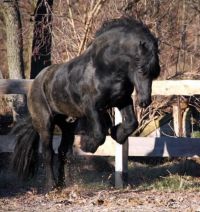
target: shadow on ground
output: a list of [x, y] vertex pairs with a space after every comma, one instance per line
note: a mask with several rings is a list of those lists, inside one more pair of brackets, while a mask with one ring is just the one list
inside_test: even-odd
[[[200, 176], [200, 164], [198, 160], [180, 159], [175, 159], [151, 158], [136, 158], [132, 157], [129, 161], [129, 178], [128, 182], [129, 186], [133, 188], [147, 189], [156, 188], [155, 183], [159, 184], [160, 182], [164, 180], [171, 185], [170, 177], [175, 175], [182, 176], [187, 176], [196, 177]], [[76, 156], [74, 156], [71, 160], [67, 162], [66, 169], [66, 186], [76, 184], [90, 188], [99, 189], [108, 189], [114, 186], [114, 157]], [[7, 153], [0, 153], [0, 198], [4, 197], [15, 196], [25, 193], [31, 190], [37, 190], [38, 194], [42, 192], [44, 177], [44, 171], [42, 163], [38, 170], [37, 176], [33, 179], [31, 179], [25, 182], [17, 178], [17, 176], [11, 171], [10, 166], [10, 162], [11, 154]], [[196, 182], [195, 181], [193, 186], [200, 187], [200, 181]], [[57, 160], [55, 157], [55, 167], [57, 167]], [[191, 181], [190, 185], [193, 183]], [[178, 186], [180, 187], [180, 183]]]

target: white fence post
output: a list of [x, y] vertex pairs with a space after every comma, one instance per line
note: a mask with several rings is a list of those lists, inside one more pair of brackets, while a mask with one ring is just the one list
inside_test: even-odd
[[[117, 188], [123, 187], [127, 185], [128, 177], [128, 139], [123, 145], [116, 143], [115, 161], [115, 187], [119, 187]], [[121, 114], [117, 108], [115, 108], [115, 125], [116, 125], [122, 122], [122, 119]]]

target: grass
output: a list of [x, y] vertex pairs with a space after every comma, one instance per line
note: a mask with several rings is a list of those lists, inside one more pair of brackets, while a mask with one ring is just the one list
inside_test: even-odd
[[191, 135], [192, 138], [200, 138], [200, 131], [193, 131]]
[[[129, 161], [128, 167], [129, 171], [128, 187], [132, 189], [141, 190], [152, 190], [164, 191], [162, 190], [171, 191], [180, 191], [187, 190], [200, 191], [200, 163], [196, 160], [192, 159], [168, 159], [162, 160], [154, 158], [149, 160], [146, 158], [144, 162], [141, 158], [139, 161], [134, 159]], [[83, 188], [100, 190], [103, 189], [109, 189], [114, 188], [114, 157], [87, 157], [83, 161], [80, 156], [79, 159], [76, 159], [72, 170], [71, 170], [73, 182]]]
[[139, 163], [129, 162], [129, 173], [130, 183], [134, 189], [135, 188], [145, 190], [155, 189], [156, 190], [167, 190], [174, 191], [187, 190], [191, 190], [200, 191], [200, 164], [194, 160], [183, 159], [179, 160], [174, 160], [160, 164], [152, 165]]
[[179, 191], [182, 190], [192, 190], [199, 191], [200, 189], [200, 181], [196, 178], [188, 176], [181, 176], [177, 174], [173, 175], [161, 178], [160, 179], [155, 181], [151, 186], [152, 189], [161, 190]]

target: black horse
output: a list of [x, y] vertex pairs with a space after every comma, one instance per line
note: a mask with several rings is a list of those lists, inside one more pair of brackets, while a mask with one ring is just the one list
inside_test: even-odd
[[23, 176], [30, 176], [35, 171], [34, 167], [37, 162], [37, 156], [39, 140], [42, 144], [43, 157], [46, 174], [46, 189], [52, 189], [56, 184], [52, 163], [53, 156], [52, 141], [54, 126], [58, 125], [62, 132], [62, 137], [58, 152], [60, 164], [58, 168], [58, 184], [64, 184], [64, 165], [66, 153], [72, 151], [72, 146], [74, 139], [75, 130], [79, 121], [83, 116], [87, 121], [87, 133], [82, 136], [81, 143], [81, 147], [84, 151], [95, 152], [99, 146], [104, 143], [109, 127], [105, 124], [104, 115], [109, 108], [116, 107], [120, 110], [123, 122], [120, 124], [111, 128], [111, 135], [118, 143], [123, 144], [129, 135], [137, 128], [138, 124], [133, 108], [133, 103], [131, 97], [134, 87], [136, 90], [140, 107], [147, 107], [151, 102], [151, 94], [152, 80], [159, 76], [160, 71], [157, 40], [145, 25], [131, 18], [122, 18], [109, 21], [103, 24], [99, 31], [96, 34], [95, 38], [83, 54], [66, 63], [62, 64], [49, 66], [40, 72], [33, 82], [28, 95], [28, 107], [30, 115], [23, 123], [14, 129], [17, 137], [13, 163], [19, 174]]

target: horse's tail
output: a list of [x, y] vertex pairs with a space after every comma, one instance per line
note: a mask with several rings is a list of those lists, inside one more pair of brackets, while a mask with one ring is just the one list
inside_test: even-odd
[[33, 177], [36, 170], [37, 170], [38, 166], [38, 157], [39, 139], [39, 135], [35, 129], [34, 129], [32, 124], [32, 120], [30, 116], [28, 116], [28, 117], [20, 121], [14, 127], [10, 133], [16, 136], [16, 142], [13, 156], [12, 161], [12, 165], [13, 169], [17, 172], [18, 176], [22, 178], [22, 179], [26, 179], [29, 177]]

